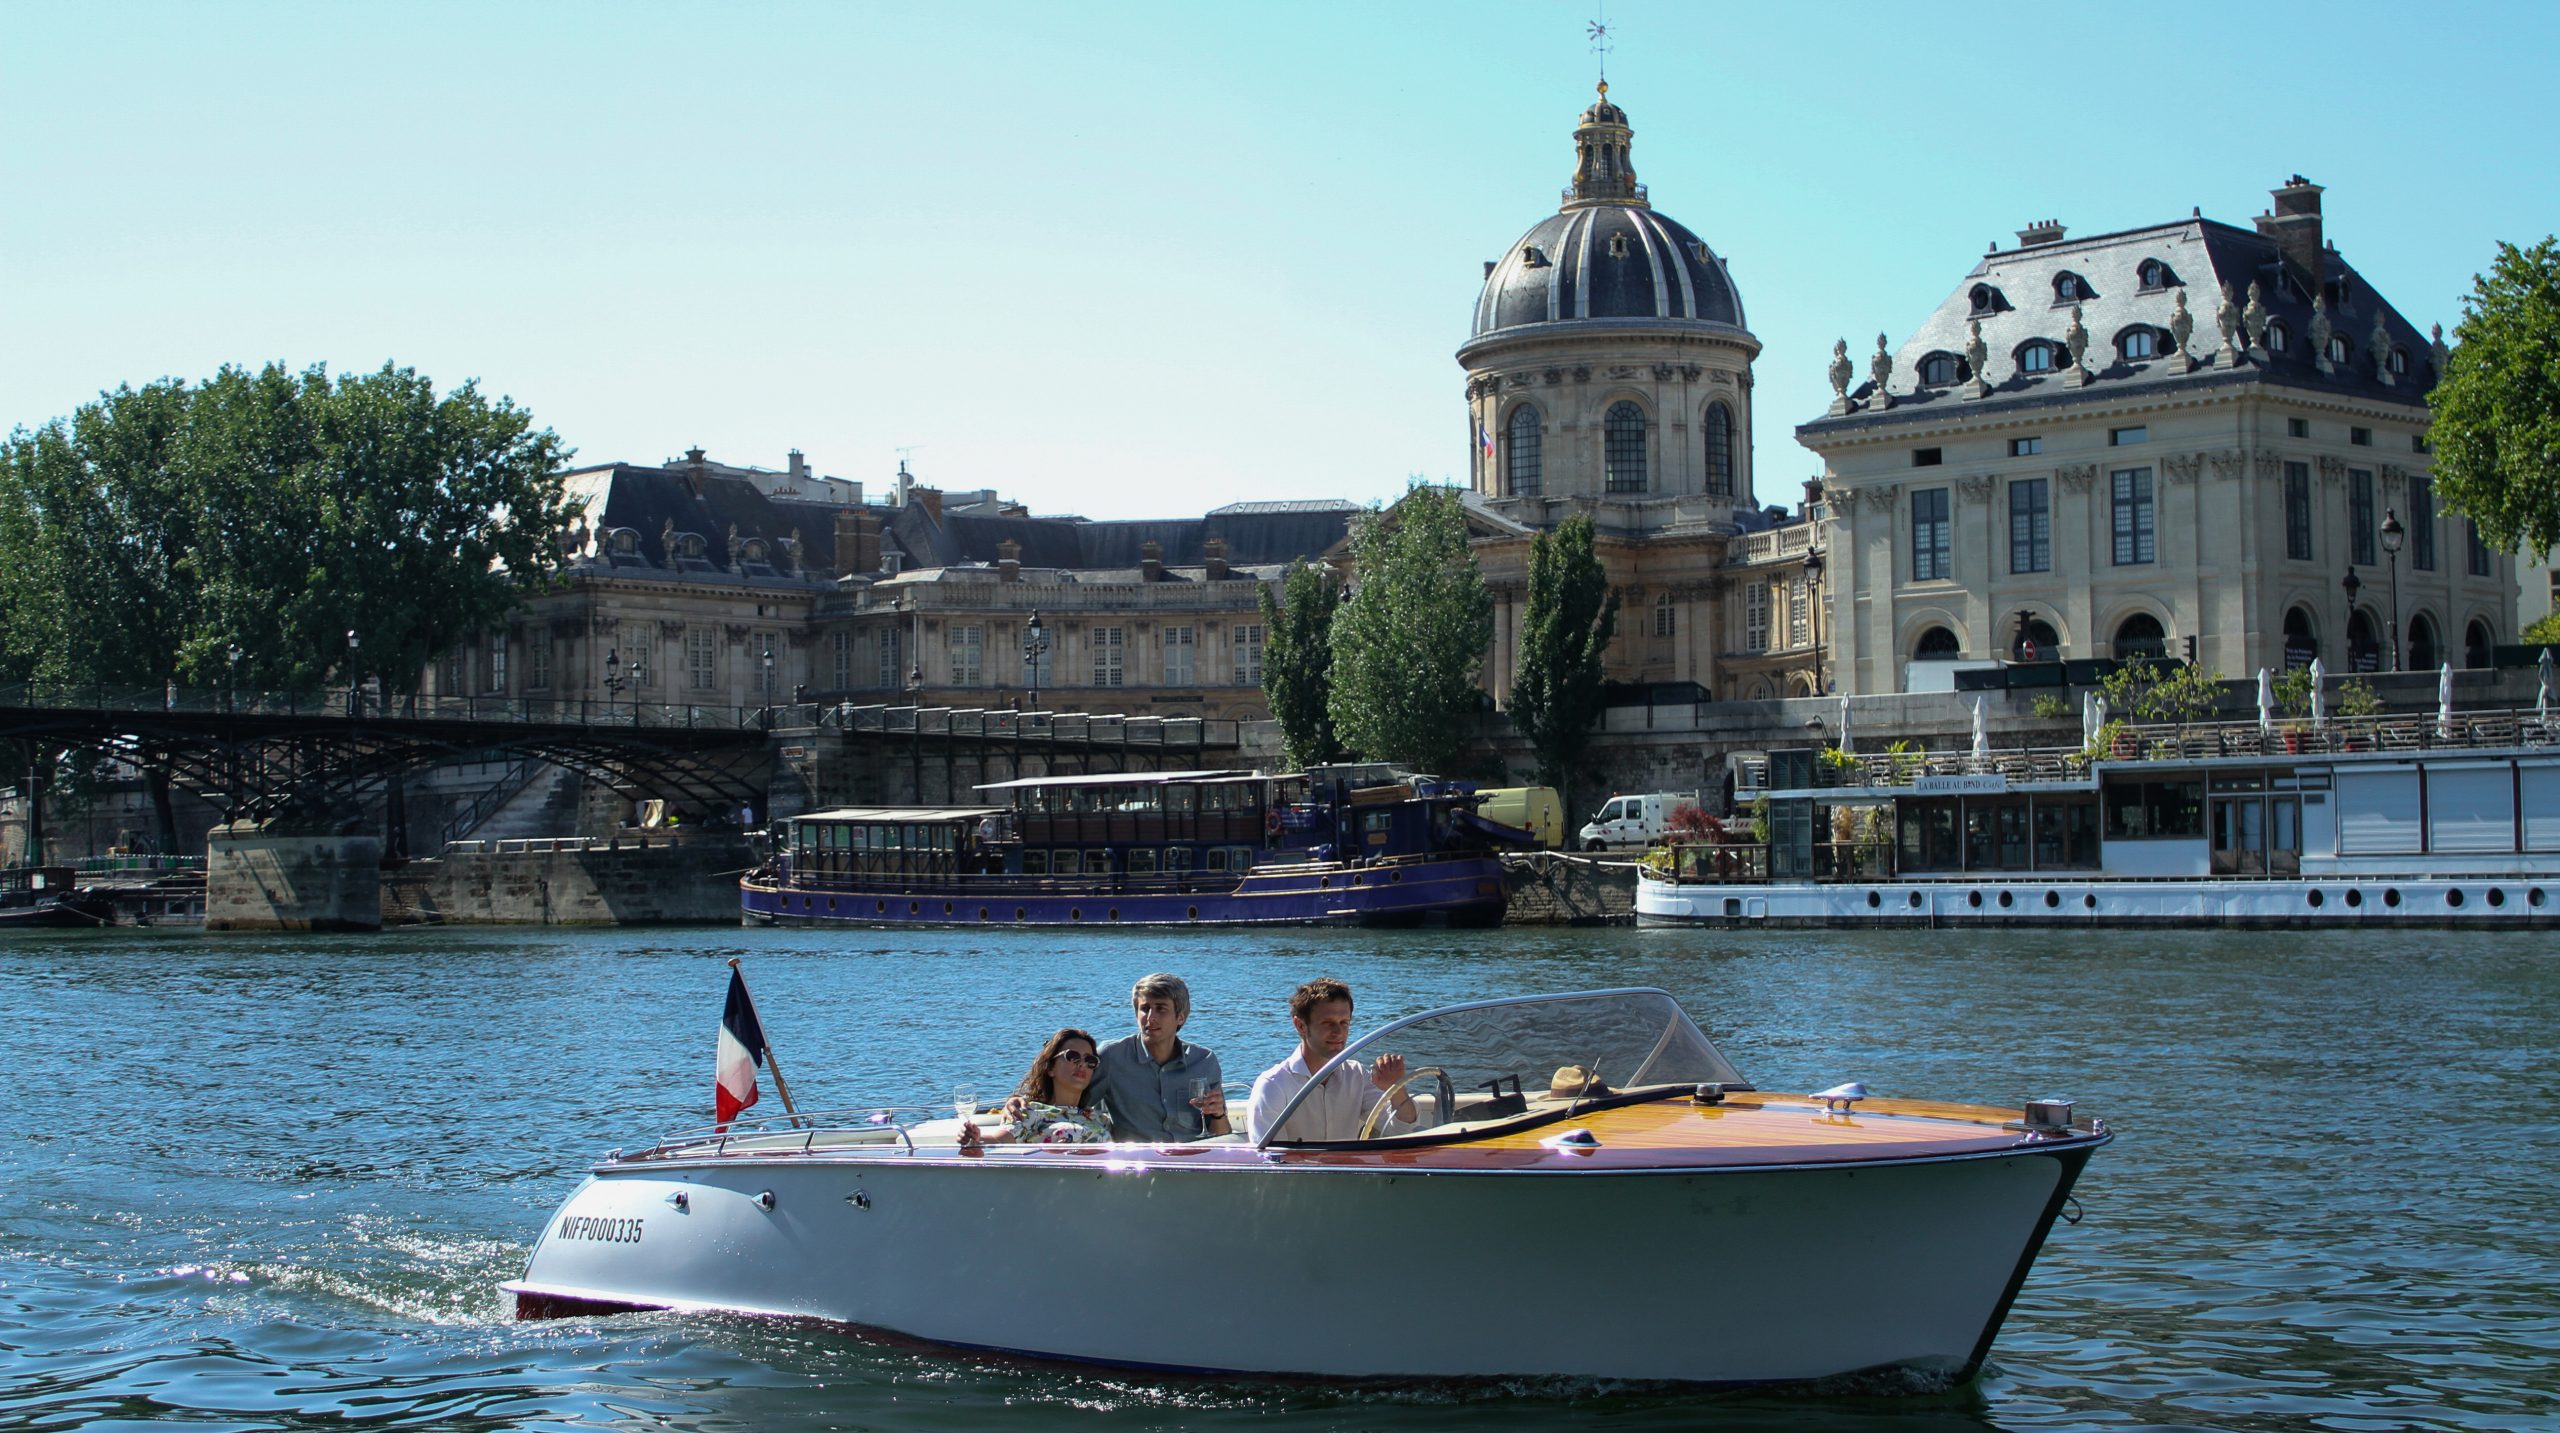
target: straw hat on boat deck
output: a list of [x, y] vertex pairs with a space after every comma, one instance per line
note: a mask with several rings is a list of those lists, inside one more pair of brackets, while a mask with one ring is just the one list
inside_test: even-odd
[[1551, 1098], [1566, 1099], [1603, 1097], [1615, 1093], [1598, 1076], [1596, 1071], [1589, 1071], [1578, 1065], [1568, 1065], [1558, 1069], [1552, 1078], [1549, 1093]]

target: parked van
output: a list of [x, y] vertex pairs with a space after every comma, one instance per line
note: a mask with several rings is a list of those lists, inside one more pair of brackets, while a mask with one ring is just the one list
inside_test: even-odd
[[1668, 833], [1671, 814], [1681, 806], [1698, 804], [1699, 795], [1697, 791], [1613, 795], [1594, 817], [1578, 833], [1576, 846], [1587, 851], [1597, 851], [1612, 846], [1644, 846]]
[[1542, 848], [1560, 848], [1564, 843], [1564, 819], [1560, 796], [1554, 788], [1542, 786], [1511, 788], [1484, 788], [1479, 793], [1485, 798], [1476, 810], [1483, 818], [1530, 832]]

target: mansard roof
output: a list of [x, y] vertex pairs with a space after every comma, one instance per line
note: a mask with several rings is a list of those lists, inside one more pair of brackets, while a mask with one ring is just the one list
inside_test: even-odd
[[[677, 571], [715, 572], [739, 579], [829, 580], [835, 571], [835, 514], [844, 510], [840, 505], [797, 501], [765, 495], [752, 481], [713, 473], [698, 476], [677, 468], [616, 463], [570, 473], [572, 487], [592, 494], [584, 517], [594, 538], [597, 560], [605, 566], [666, 569], [660, 547], [666, 528], [705, 539], [702, 558], [678, 563]], [[760, 566], [733, 561], [727, 543], [733, 527], [742, 541], [763, 540], [777, 560]], [[619, 527], [639, 533], [642, 562], [617, 561], [604, 542], [604, 533]], [[792, 579], [778, 549], [796, 536], [801, 544], [799, 579]]]

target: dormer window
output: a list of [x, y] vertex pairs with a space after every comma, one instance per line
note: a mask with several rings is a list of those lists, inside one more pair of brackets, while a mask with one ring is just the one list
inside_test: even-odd
[[2290, 343], [2290, 331], [2286, 323], [2281, 320], [2274, 320], [2268, 324], [2266, 334], [2266, 344], [2270, 353], [2280, 354], [2288, 351]]
[[1622, 231], [1611, 233], [1608, 243], [1608, 252], [1611, 258], [1622, 259], [1629, 257], [1629, 248], [1626, 234]]
[[1942, 352], [1933, 352], [1923, 357], [1918, 364], [1919, 383], [1925, 387], [1947, 387], [1971, 375], [1966, 371], [1969, 366], [1958, 355]]
[[2052, 372], [2058, 367], [2060, 348], [2049, 341], [2038, 339], [2021, 346], [2016, 354], [2016, 367], [2021, 374], [2036, 374]]
[[2349, 360], [2350, 347], [2344, 336], [2332, 335], [2327, 346], [2326, 354], [2331, 364], [2344, 364]]
[[2405, 375], [2408, 371], [2409, 360], [2407, 352], [2404, 348], [2394, 347], [2387, 358], [2388, 371], [2395, 375]]
[[2118, 337], [2117, 344], [2121, 357], [2127, 361], [2149, 360], [2158, 357], [2160, 351], [2159, 336], [2156, 330], [2144, 326], [2127, 330]]
[[1549, 261], [1541, 249], [1535, 245], [1524, 245], [1522, 251], [1522, 259], [1524, 266], [1533, 268], [1548, 266]]
[[1708, 263], [1713, 261], [1713, 256], [1707, 245], [1702, 241], [1697, 241], [1691, 246], [1694, 257], [1701, 263]]
[[1971, 289], [1969, 297], [1972, 314], [1977, 316], [1995, 313], [2006, 309], [2008, 305], [2000, 290], [1987, 284], [1977, 284]]
[[2138, 268], [2139, 285], [2143, 292], [2157, 292], [2176, 285], [2179, 280], [2165, 263], [2156, 259], [2145, 259]]
[[2081, 276], [2067, 270], [2056, 275], [2053, 282], [2056, 305], [2083, 302], [2097, 296]]

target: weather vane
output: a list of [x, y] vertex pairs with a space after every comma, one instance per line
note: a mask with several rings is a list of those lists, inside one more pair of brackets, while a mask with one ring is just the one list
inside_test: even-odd
[[1612, 48], [1609, 28], [1605, 20], [1605, 4], [1600, 11], [1599, 17], [1588, 23], [1587, 30], [1591, 51], [1599, 57], [1599, 79], [1605, 91], [1606, 81], [1606, 55]]

